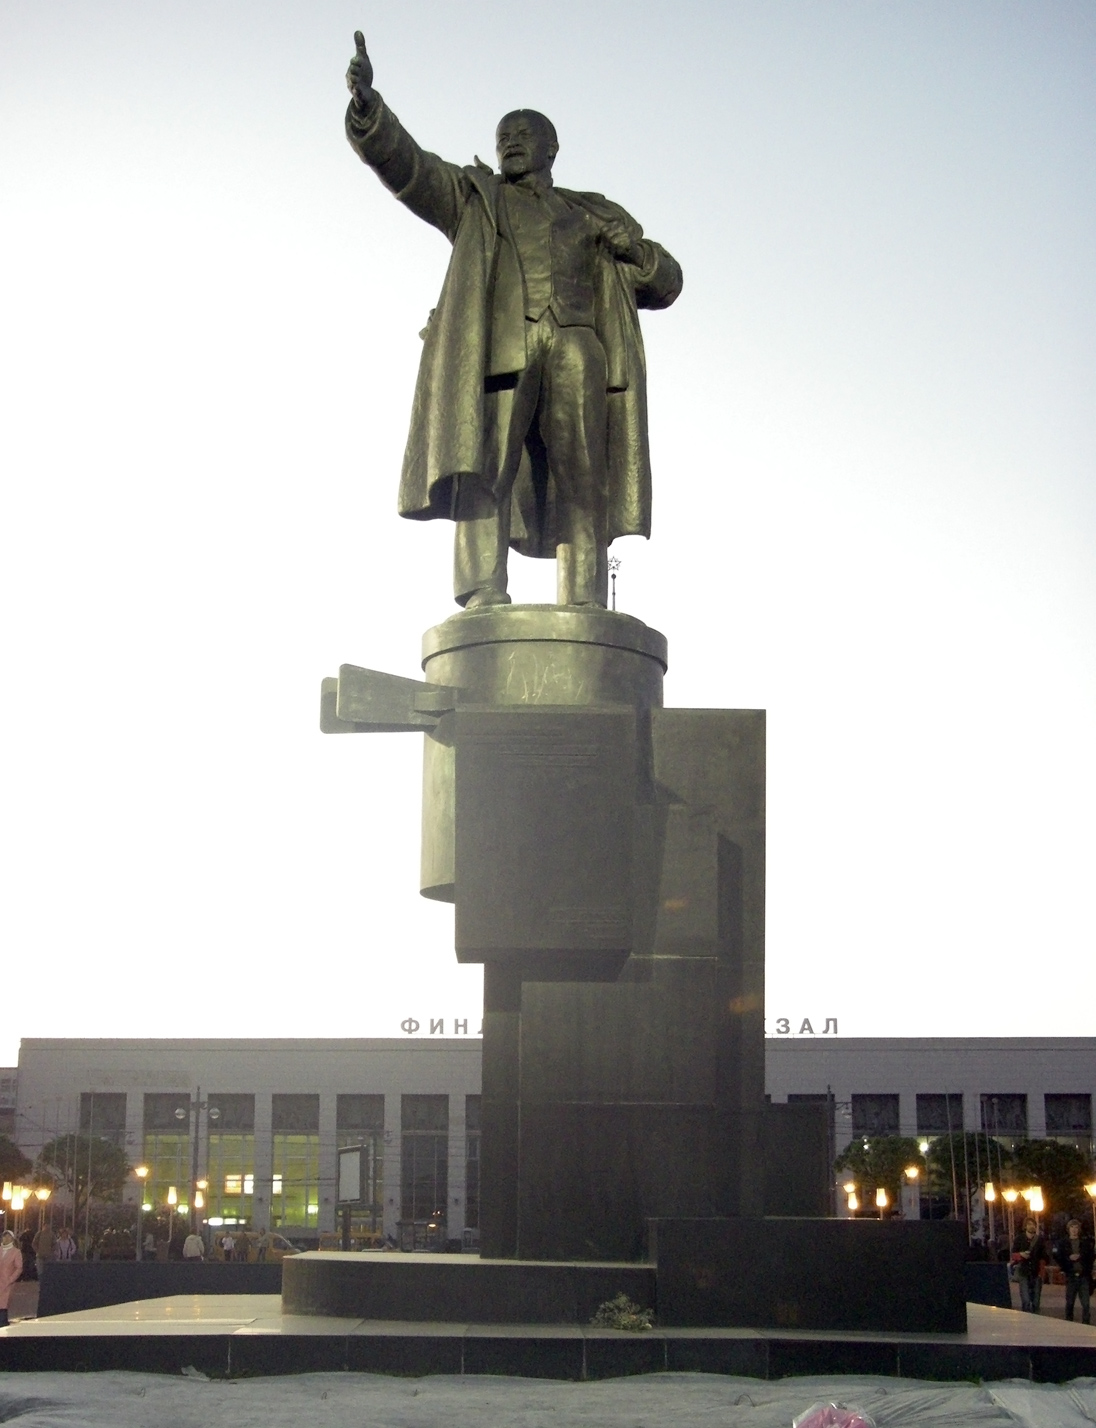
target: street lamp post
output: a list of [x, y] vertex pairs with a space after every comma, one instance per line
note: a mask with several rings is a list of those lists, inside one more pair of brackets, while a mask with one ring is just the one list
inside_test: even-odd
[[188, 1199], [191, 1229], [194, 1233], [198, 1231], [198, 1205], [195, 1201], [200, 1198], [204, 1206], [204, 1195], [199, 1195], [200, 1189], [204, 1189], [204, 1182], [200, 1182], [198, 1174], [200, 1138], [200, 1115], [202, 1111], [207, 1111], [207, 1122], [219, 1120], [221, 1113], [219, 1108], [208, 1101], [202, 1101], [199, 1086], [194, 1099], [178, 1106], [174, 1112], [176, 1120], [189, 1122], [193, 1115], [190, 1191]]
[[12, 1187], [11, 1210], [19, 1216], [14, 1227], [18, 1234], [22, 1224], [22, 1214], [24, 1210], [26, 1199], [30, 1194], [29, 1189], [21, 1184], [16, 1184]]
[[38, 1232], [41, 1233], [43, 1226], [43, 1220], [45, 1204], [49, 1199], [52, 1192], [50, 1187], [42, 1186], [35, 1189], [34, 1194], [39, 1202]]
[[1094, 1232], [1094, 1237], [1096, 1237], [1096, 1182], [1085, 1184], [1085, 1189], [1090, 1198], [1092, 1208]]
[[150, 1172], [147, 1165], [142, 1164], [135, 1167], [134, 1173], [138, 1180], [138, 1196], [135, 1261], [143, 1262], [143, 1222], [145, 1187], [145, 1182]]
[[995, 1217], [996, 1188], [992, 1180], [986, 1182], [984, 1188], [984, 1199], [989, 1211], [989, 1237], [992, 1245], [996, 1240]]
[[904, 1219], [920, 1218], [920, 1189], [919, 1185], [920, 1167], [916, 1164], [909, 1164], [904, 1171], [905, 1183], [902, 1187], [902, 1213]]

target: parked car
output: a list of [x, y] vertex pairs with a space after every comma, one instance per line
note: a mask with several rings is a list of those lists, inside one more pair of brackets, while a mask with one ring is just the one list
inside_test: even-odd
[[[351, 1231], [351, 1250], [357, 1252], [369, 1250], [386, 1250], [389, 1246], [383, 1231], [358, 1228]], [[341, 1231], [323, 1233], [320, 1237], [319, 1246], [320, 1251], [339, 1251], [342, 1247]]]

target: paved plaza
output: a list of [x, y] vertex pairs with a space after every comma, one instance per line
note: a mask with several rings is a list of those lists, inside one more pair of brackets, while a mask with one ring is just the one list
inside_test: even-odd
[[1019, 1425], [1023, 1428], [1090, 1428], [1096, 1420], [1096, 1380], [1061, 1386], [1011, 1382], [975, 1386], [864, 1378], [797, 1378], [772, 1382], [698, 1374], [662, 1374], [582, 1384], [511, 1378], [475, 1379], [440, 1376], [413, 1380], [349, 1373], [222, 1381], [193, 1377], [110, 1372], [97, 1374], [29, 1373], [4, 1375], [0, 1382], [0, 1422], [17, 1422], [21, 1428], [300, 1428], [459, 1428], [663, 1428], [789, 1428], [794, 1417], [815, 1402], [835, 1399], [866, 1408], [880, 1428], [973, 1428], [978, 1425]]

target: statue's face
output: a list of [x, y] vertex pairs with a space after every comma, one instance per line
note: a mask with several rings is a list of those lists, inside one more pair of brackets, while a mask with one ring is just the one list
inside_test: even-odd
[[496, 149], [500, 171], [506, 179], [514, 179], [550, 168], [558, 149], [554, 130], [549, 120], [535, 111], [522, 110], [510, 113], [499, 122], [496, 135]]

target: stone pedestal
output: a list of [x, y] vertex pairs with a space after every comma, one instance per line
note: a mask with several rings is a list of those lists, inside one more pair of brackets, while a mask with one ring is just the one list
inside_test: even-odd
[[651, 1217], [760, 1215], [765, 1201], [763, 1150], [764, 713], [756, 711], [662, 709], [662, 684], [667, 662], [665, 638], [630, 616], [594, 608], [509, 606], [463, 611], [426, 634], [423, 647], [424, 684], [347, 666], [324, 685], [322, 727], [331, 732], [417, 730], [424, 732], [422, 894], [455, 903], [456, 956], [485, 968], [480, 1243], [485, 1257], [509, 1259], [632, 1261], [645, 1258]]

